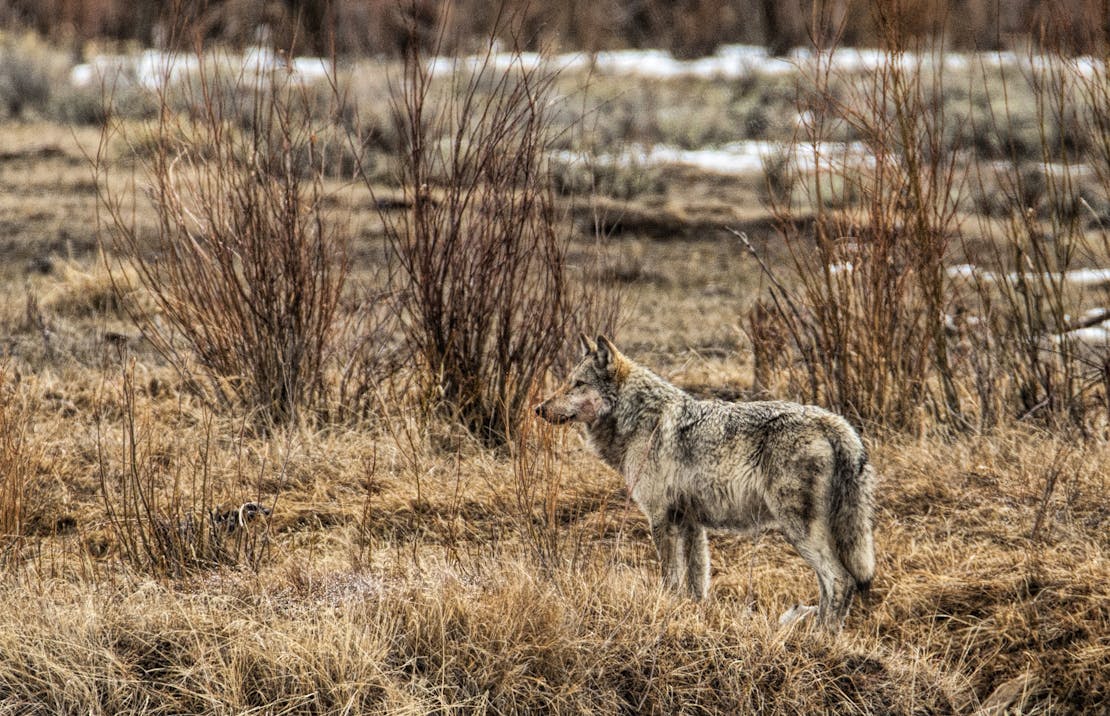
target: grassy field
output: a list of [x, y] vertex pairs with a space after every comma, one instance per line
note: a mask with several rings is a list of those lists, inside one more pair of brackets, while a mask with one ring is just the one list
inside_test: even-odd
[[[590, 453], [579, 433], [525, 420], [507, 446], [491, 447], [436, 411], [416, 389], [421, 361], [403, 355], [396, 370], [372, 381], [362, 418], [261, 426], [242, 406], [213, 406], [205, 389], [180, 373], [141, 333], [133, 317], [162, 320], [150, 292], [113, 251], [98, 182], [114, 182], [141, 244], [157, 234], [158, 213], [128, 182], [133, 166], [144, 187], [139, 143], [114, 139], [93, 172], [101, 129], [58, 121], [56, 96], [0, 131], [0, 569], [0, 713], [1099, 713], [1110, 700], [1110, 550], [1105, 344], [1075, 361], [1085, 369], [1057, 413], [1020, 403], [1019, 377], [1007, 373], [1026, 344], [952, 342], [954, 390], [969, 418], [959, 424], [934, 405], [941, 379], [930, 373], [915, 409], [860, 419], [878, 473], [877, 574], [870, 600], [855, 605], [841, 635], [778, 626], [778, 614], [817, 595], [812, 572], [778, 535], [712, 537], [711, 597], [700, 605], [662, 590], [645, 520], [615, 475]], [[741, 400], [755, 392], [751, 309], [771, 285], [759, 263], [729, 229], [744, 230], [763, 261], [793, 287], [805, 284], [797, 257], [821, 251], [821, 227], [835, 227], [837, 252], [869, 226], [904, 236], [914, 214], [866, 213], [877, 186], [832, 173], [775, 183], [774, 168], [742, 176], [677, 166], [597, 164], [585, 181], [563, 179], [555, 204], [572, 280], [606, 286], [605, 300], [622, 306], [615, 336], [625, 353], [699, 395]], [[1012, 242], [1015, 215], [1077, 248], [1053, 269], [1106, 266], [1110, 170], [1096, 140], [1063, 140], [1041, 121], [1035, 92], [1014, 85], [1004, 108], [1011, 118], [985, 127], [970, 119], [949, 134], [965, 176], [934, 199], [953, 208], [940, 268], [997, 257], [996, 270], [1039, 270]], [[803, 81], [636, 81], [561, 77], [558, 121], [570, 119], [555, 148], [593, 150], [639, 143], [695, 148], [748, 139], [798, 140], [797, 107], [817, 104]], [[385, 286], [390, 221], [413, 207], [379, 208], [399, 191], [385, 170], [371, 173], [376, 205], [363, 183], [321, 178], [325, 217], [348, 230], [350, 271], [339, 313]], [[214, 507], [254, 500], [273, 508], [271, 516], [219, 542], [185, 534]], [[805, 400], [805, 362], [783, 343], [760, 388], [780, 397]], [[1106, 307], [1104, 285], [1044, 294], [1068, 302], [1037, 314], [1050, 328], [1081, 310]], [[1001, 315], [1007, 291], [951, 286], [943, 306], [987, 319], [987, 296]], [[1069, 160], [1082, 155], [1067, 191], [1081, 194], [1086, 206], [1064, 221], [1050, 165]], [[951, 108], [1002, 106], [990, 78], [946, 94]], [[874, 140], [865, 122], [836, 122], [824, 140]], [[376, 110], [382, 155], [400, 143]], [[139, 111], [123, 118], [132, 141], [148, 130]], [[156, 545], [177, 539], [192, 550], [175, 561]], [[388, 348], [402, 345], [395, 324], [375, 336]], [[868, 78], [860, 74], [831, 89], [842, 98]], [[1030, 212], [1012, 212], [1009, 196], [1018, 194]], [[1003, 161], [1006, 171], [970, 171]], [[532, 386], [536, 397], [559, 377]], [[1041, 187], [1008, 186], [1009, 176]]]

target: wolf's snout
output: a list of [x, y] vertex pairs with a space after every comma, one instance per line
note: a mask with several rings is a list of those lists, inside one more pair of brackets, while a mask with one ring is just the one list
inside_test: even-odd
[[573, 417], [566, 414], [561, 409], [557, 408], [553, 409], [549, 404], [550, 401], [545, 401], [536, 406], [535, 411], [536, 415], [545, 421], [554, 425], [560, 425], [569, 422]]

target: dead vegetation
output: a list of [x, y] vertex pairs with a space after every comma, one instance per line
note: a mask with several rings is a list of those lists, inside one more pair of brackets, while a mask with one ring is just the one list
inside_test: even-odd
[[[861, 176], [827, 168], [816, 177], [720, 177], [686, 168], [659, 170], [648, 190], [611, 199], [559, 195], [545, 182], [515, 183], [513, 166], [543, 171], [537, 85], [504, 85], [501, 110], [516, 118], [505, 156], [485, 156], [488, 135], [446, 143], [433, 124], [410, 116], [409, 138], [438, 153], [410, 158], [400, 187], [373, 170], [355, 187], [307, 162], [296, 175], [260, 159], [244, 174], [217, 175], [188, 205], [225, 234], [245, 215], [259, 222], [253, 245], [264, 260], [275, 228], [256, 213], [284, 207], [323, 224], [342, 217], [347, 251], [325, 257], [350, 272], [332, 304], [337, 331], [316, 371], [329, 409], [259, 425], [245, 401], [212, 402], [210, 389], [179, 370], [130, 320], [136, 313], [186, 350], [165, 314], [194, 279], [115, 291], [104, 267], [121, 265], [87, 240], [100, 195], [71, 141], [95, 153], [96, 134], [44, 125], [0, 135], [0, 183], [15, 260], [0, 267], [0, 561], [0, 710], [24, 713], [346, 712], [620, 713], [1093, 713], [1110, 700], [1110, 588], [1105, 356], [1038, 343], [1105, 298], [1104, 288], [1057, 283], [1060, 270], [1105, 267], [1105, 224], [1029, 204], [1031, 197], [1059, 207], [1082, 186], [1087, 205], [1108, 201], [1106, 155], [1092, 151], [1095, 181], [1048, 173], [1061, 151], [1045, 149], [1038, 193], [1007, 181], [1028, 180], [1018, 159], [980, 183], [994, 208], [983, 214], [950, 173], [978, 166], [972, 150], [942, 160], [953, 133], [927, 110], [947, 104], [923, 77], [891, 66], [863, 94], [893, 87], [903, 106], [856, 105], [834, 84], [803, 96], [870, 137], [881, 160]], [[833, 402], [867, 423], [868, 448], [879, 470], [876, 579], [871, 600], [855, 606], [840, 637], [777, 625], [778, 614], [817, 595], [810, 571], [778, 536], [712, 538], [715, 572], [709, 600], [698, 606], [661, 590], [645, 523], [622, 487], [573, 432], [554, 431], [519, 414], [557, 371], [538, 365], [517, 394], [490, 392], [488, 401], [516, 400], [499, 448], [457, 410], [438, 410], [450, 355], [414, 357], [415, 310], [399, 293], [435, 287], [435, 275], [389, 271], [388, 257], [421, 240], [462, 240], [477, 225], [493, 250], [523, 245], [564, 270], [563, 280], [620, 284], [626, 312], [619, 334], [630, 354], [700, 394], [736, 399], [758, 394]], [[456, 282], [453, 291], [480, 289], [470, 312], [488, 312], [530, 293], [494, 292], [499, 267], [513, 256], [482, 253], [473, 272], [438, 263], [437, 245], [408, 254]], [[141, 263], [155, 239], [184, 231], [182, 224], [162, 225], [168, 204], [137, 199], [112, 183]], [[586, 314], [557, 318], [528, 303], [502, 325], [550, 338]], [[727, 228], [741, 229], [798, 309], [767, 307], [768, 277]], [[257, 501], [273, 511], [243, 532], [224, 530], [223, 509]], [[229, 320], [231, 295], [199, 306], [231, 342], [245, 325]], [[166, 146], [138, 159], [189, 164], [195, 147]], [[103, 159], [125, 175], [136, 156], [114, 144]], [[276, 155], [305, 145], [277, 124]], [[501, 208], [533, 224], [475, 219]], [[64, 147], [26, 161], [30, 133], [39, 146]], [[1070, 96], [1104, 107], [1095, 84]], [[948, 269], [981, 261], [970, 284]], [[218, 201], [246, 194], [241, 215]], [[896, 165], [908, 150], [925, 162]], [[755, 210], [762, 196], [783, 211]], [[943, 382], [945, 350], [953, 391]]]

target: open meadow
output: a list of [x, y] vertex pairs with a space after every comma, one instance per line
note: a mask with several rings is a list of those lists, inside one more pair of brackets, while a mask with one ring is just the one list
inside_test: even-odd
[[[309, 70], [180, 57], [175, 82], [150, 86], [129, 59], [82, 66], [31, 38], [4, 36], [0, 90], [8, 116], [0, 127], [0, 713], [558, 713], [1096, 714], [1110, 709], [1110, 89], [1105, 57], [837, 51], [775, 59], [739, 46], [683, 63], [658, 53], [560, 56], [546, 63], [511, 54], [450, 63], [351, 62], [323, 79]], [[778, 616], [818, 596], [813, 572], [777, 533], [713, 536], [710, 596], [700, 604], [663, 589], [647, 523], [619, 476], [592, 454], [578, 428], [547, 426], [530, 411], [577, 360], [577, 331], [610, 334], [625, 353], [696, 395], [732, 401], [766, 397], [820, 403], [860, 429], [877, 472], [875, 584], [836, 636]], [[246, 503], [259, 503], [269, 514], [241, 515]]]

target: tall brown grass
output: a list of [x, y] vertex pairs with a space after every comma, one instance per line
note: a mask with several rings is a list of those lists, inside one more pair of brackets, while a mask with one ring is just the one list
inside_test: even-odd
[[[180, 577], [195, 571], [226, 565], [246, 564], [256, 569], [269, 551], [263, 527], [216, 519], [221, 499], [234, 489], [225, 475], [219, 475], [215, 463], [222, 452], [216, 441], [214, 418], [210, 413], [202, 415], [198, 433], [188, 432], [189, 443], [157, 435], [153, 418], [138, 405], [134, 361], [121, 371], [119, 400], [113, 407], [106, 401], [97, 411], [96, 440], [98, 491], [107, 524], [113, 534], [118, 556], [127, 568], [155, 576]], [[117, 429], [101, 414], [111, 408], [118, 409], [123, 424]], [[261, 486], [251, 496], [261, 498]]]
[[[0, 387], [0, 510], [23, 507], [16, 565], [0, 585], [0, 712], [29, 713], [858, 713], [1099, 713], [1110, 697], [1110, 564], [1105, 497], [1108, 459], [1090, 356], [1074, 350], [1074, 392], [1063, 392], [1054, 343], [1038, 350], [1058, 399], [1032, 411], [1021, 401], [1024, 360], [1010, 331], [1034, 331], [1046, 339], [1104, 293], [1038, 285], [1063, 267], [1105, 266], [1105, 185], [1078, 171], [1048, 178], [1049, 164], [983, 167], [982, 183], [1002, 186], [1002, 212], [983, 224], [988, 251], [964, 209], [962, 178], [940, 137], [958, 136], [928, 74], [898, 63], [847, 94], [818, 82], [804, 97], [817, 122], [809, 144], [827, 130], [861, 138], [878, 156], [873, 163], [821, 163], [816, 179], [781, 169], [767, 196], [781, 212], [785, 251], [759, 255], [777, 282], [752, 319], [759, 382], [771, 393], [840, 400], [875, 426], [867, 446], [881, 477], [876, 506], [877, 572], [870, 603], [854, 605], [844, 632], [835, 637], [776, 622], [782, 610], [817, 597], [811, 569], [778, 537], [713, 537], [714, 576], [709, 599], [696, 604], [661, 588], [647, 524], [619, 480], [571, 433], [522, 419], [504, 436], [509, 449], [489, 449], [459, 426], [454, 410], [428, 416], [405, 389], [374, 383], [379, 359], [426, 378], [424, 400], [437, 400], [435, 376], [389, 333], [377, 343], [376, 312], [413, 324], [411, 303], [391, 311], [389, 293], [345, 291], [336, 313], [364, 316], [365, 333], [346, 324], [325, 369], [329, 392], [357, 417], [377, 410], [376, 420], [253, 430], [240, 411], [213, 412], [141, 340], [102, 341], [128, 309], [161, 320], [140, 295], [119, 296], [69, 270], [6, 287], [0, 320], [19, 328], [0, 342], [14, 367]], [[662, 241], [631, 235], [619, 241], [660, 280], [630, 272], [643, 339], [629, 348], [684, 374], [705, 328], [689, 317], [737, 297], [720, 285], [754, 285], [754, 266], [705, 249], [714, 241]], [[420, 146], [434, 158], [393, 226], [445, 213], [469, 228], [478, 214], [446, 213], [451, 197], [500, 197], [480, 206], [521, 211], [514, 195], [484, 194], [497, 178], [449, 186], [449, 158], [482, 153], [429, 130]], [[231, 543], [209, 532], [208, 511], [219, 499], [278, 501], [268, 530], [254, 543]], [[1044, 81], [1046, 156], [1105, 157], [1106, 134], [1054, 134], [1059, 83]], [[752, 187], [699, 177], [662, 188], [690, 214], [708, 198], [753, 196]], [[441, 99], [432, 78], [423, 119], [456, 115], [471, 75], [456, 74]], [[55, 179], [16, 179], [12, 207], [37, 228], [55, 216], [23, 196]], [[721, 349], [711, 388], [744, 385], [748, 367]], [[157, 205], [118, 203], [142, 232], [159, 224]], [[90, 216], [95, 197], [74, 191], [75, 212], [57, 216], [66, 232]], [[170, 135], [178, 166], [211, 154], [208, 146]], [[1090, 440], [1079, 440], [1054, 411], [1079, 404]], [[941, 322], [956, 401], [949, 401], [934, 328]], [[982, 269], [969, 284], [941, 269], [967, 259]], [[469, 108], [479, 107], [504, 78], [486, 74]], [[1043, 272], [1014, 261], [1017, 250], [1044, 253]], [[301, 176], [315, 182], [310, 143], [301, 145]], [[251, 111], [227, 115], [228, 131], [247, 132]], [[376, 227], [361, 188], [336, 200], [357, 202]], [[78, 170], [44, 155], [43, 173]], [[568, 285], [577, 282], [575, 257], [567, 250]], [[400, 270], [393, 287], [404, 296], [410, 279]], [[128, 146], [106, 159], [126, 168]], [[158, 142], [143, 141], [144, 159], [157, 156]], [[978, 418], [987, 431], [954, 431]], [[69, 356], [78, 339], [97, 349]], [[1072, 126], [1105, 121], [1079, 114]], [[588, 254], [589, 237], [569, 245]]]
[[18, 550], [24, 533], [25, 501], [36, 464], [36, 453], [41, 449], [33, 439], [31, 418], [32, 414], [27, 392], [20, 387], [10, 364], [6, 362], [0, 362], [0, 565], [6, 564], [11, 550]]
[[[674, 713], [688, 711], [781, 714], [830, 710], [857, 713], [952, 712], [958, 688], [906, 649], [864, 652], [852, 644], [802, 632], [776, 634], [772, 624], [736, 616], [732, 604], [713, 604], [700, 611], [685, 609], [645, 580], [629, 574], [601, 576], [588, 572], [551, 581], [535, 578], [527, 561], [512, 559], [468, 581], [450, 575], [391, 585], [343, 574], [308, 583], [286, 578], [278, 591], [248, 581], [212, 580], [204, 597], [164, 584], [144, 583], [140, 589], [52, 584], [47, 593], [24, 602], [20, 619], [12, 619], [12, 593], [1, 594], [0, 645], [8, 656], [0, 666], [0, 704], [35, 705], [58, 712], [128, 713], [280, 710], [293, 714], [338, 714], [352, 711], [402, 713]], [[63, 646], [44, 638], [58, 629], [70, 635]]]

